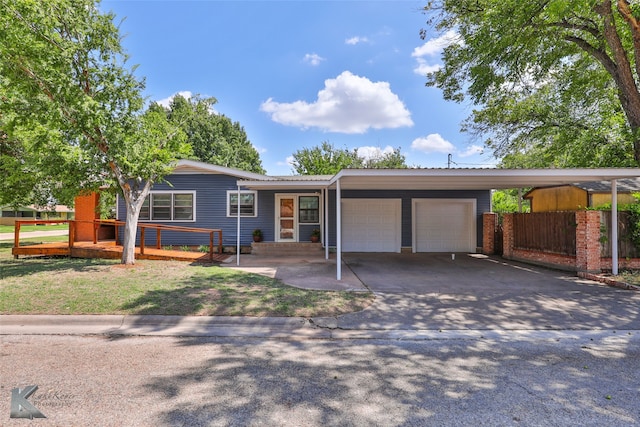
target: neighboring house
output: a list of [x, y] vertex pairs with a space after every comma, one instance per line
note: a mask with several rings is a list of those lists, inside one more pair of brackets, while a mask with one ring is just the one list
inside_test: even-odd
[[[522, 197], [529, 200], [532, 212], [567, 211], [578, 210], [588, 208], [595, 208], [611, 202], [611, 181], [595, 181], [548, 187], [541, 187], [533, 188]], [[628, 204], [636, 201], [632, 194], [640, 192], [640, 178], [617, 179], [618, 204]]]
[[33, 205], [21, 207], [16, 210], [15, 208], [7, 206], [0, 208], [0, 225], [14, 225], [16, 220], [47, 220], [60, 219], [65, 220], [74, 218], [74, 209], [61, 205], [56, 205], [41, 207]]
[[[166, 179], [168, 183], [155, 184], [142, 210], [139, 221], [193, 227], [222, 229], [224, 246], [251, 245], [253, 229], [260, 228], [267, 242], [308, 242], [314, 229], [329, 230], [321, 235], [322, 243], [335, 248], [337, 240], [337, 217], [341, 222], [341, 252], [475, 252], [482, 247], [482, 213], [490, 211], [490, 188], [466, 188], [460, 183], [449, 183], [445, 176], [453, 171], [440, 170], [412, 169], [399, 170], [347, 169], [333, 176], [269, 176], [183, 159]], [[193, 245], [208, 244], [208, 235], [162, 231], [162, 245]], [[124, 202], [118, 199], [118, 219], [126, 218]], [[145, 235], [145, 244], [154, 244], [154, 232]], [[342, 200], [339, 210], [336, 205], [336, 199]]]

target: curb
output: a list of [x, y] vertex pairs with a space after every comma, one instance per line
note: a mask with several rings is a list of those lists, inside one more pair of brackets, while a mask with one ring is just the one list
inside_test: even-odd
[[599, 274], [584, 272], [577, 272], [578, 277], [603, 283], [609, 286], [623, 289], [627, 290], [640, 291], [640, 287], [614, 278], [603, 274]]
[[239, 338], [263, 338], [296, 340], [305, 339], [348, 340], [399, 340], [429, 341], [444, 340], [472, 341], [487, 340], [505, 342], [529, 342], [571, 340], [621, 340], [625, 342], [640, 342], [640, 330], [537, 330], [533, 329], [493, 330], [466, 330], [370, 329], [341, 329], [334, 323], [335, 318], [264, 317], [266, 318], [230, 317], [127, 315], [0, 315], [0, 336], [17, 335], [109, 336], [113, 337], [124, 336]]

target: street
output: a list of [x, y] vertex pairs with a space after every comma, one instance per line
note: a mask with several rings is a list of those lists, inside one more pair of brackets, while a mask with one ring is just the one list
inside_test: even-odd
[[[530, 335], [513, 332], [465, 337], [444, 331], [441, 338], [411, 339], [296, 339], [50, 335], [1, 335], [0, 380], [0, 424], [4, 426], [182, 426], [275, 425], [279, 426], [376, 425], [495, 425], [540, 426], [588, 425], [627, 426], [640, 424], [640, 334], [636, 331], [550, 331]], [[29, 421], [10, 418], [11, 388], [33, 385], [40, 387], [28, 400], [48, 418]]]

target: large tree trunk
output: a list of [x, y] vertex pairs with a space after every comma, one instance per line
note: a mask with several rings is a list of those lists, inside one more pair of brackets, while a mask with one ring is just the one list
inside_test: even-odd
[[128, 182], [121, 186], [126, 207], [126, 222], [124, 230], [123, 245], [123, 249], [121, 263], [131, 265], [135, 263], [135, 246], [137, 226], [140, 212], [144, 201], [150, 192], [151, 185], [151, 181], [147, 181], [141, 190], [137, 189], [138, 185], [134, 185], [135, 189], [132, 189]]
[[131, 209], [129, 203], [127, 203], [126, 222], [124, 230], [123, 245], [123, 249], [121, 261], [122, 264], [127, 264], [131, 265], [135, 263], [135, 243], [138, 219], [140, 210]]

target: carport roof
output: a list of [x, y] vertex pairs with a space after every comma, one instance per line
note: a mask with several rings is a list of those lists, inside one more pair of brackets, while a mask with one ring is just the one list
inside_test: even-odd
[[341, 189], [390, 189], [475, 190], [485, 190], [563, 185], [594, 181], [608, 181], [626, 178], [640, 177], [640, 168], [554, 169], [455, 169], [345, 169], [333, 176], [312, 176], [266, 177], [258, 180], [242, 179], [238, 180], [238, 185], [256, 189], [273, 189], [321, 187], [335, 188], [339, 180]]

